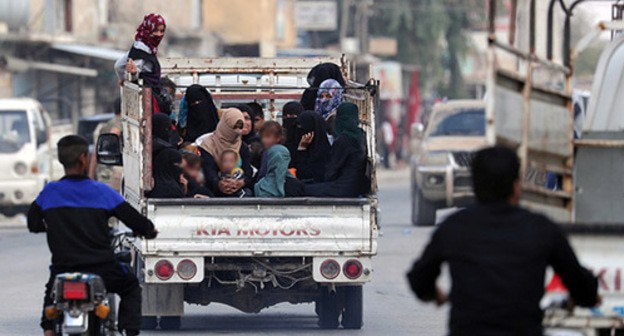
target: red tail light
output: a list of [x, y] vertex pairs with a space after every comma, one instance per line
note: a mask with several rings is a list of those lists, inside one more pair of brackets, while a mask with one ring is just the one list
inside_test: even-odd
[[63, 298], [66, 300], [86, 300], [88, 295], [86, 283], [80, 282], [63, 282]]
[[362, 265], [358, 260], [352, 259], [346, 262], [343, 267], [343, 272], [347, 278], [351, 279], [355, 279], [361, 276], [363, 269]]
[[167, 260], [159, 260], [154, 267], [154, 270], [157, 277], [161, 280], [167, 280], [171, 278], [173, 276], [174, 272], [174, 268], [172, 263]]

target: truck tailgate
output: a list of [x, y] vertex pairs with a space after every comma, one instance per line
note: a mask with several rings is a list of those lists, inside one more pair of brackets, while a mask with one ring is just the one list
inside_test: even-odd
[[160, 233], [157, 239], [148, 241], [142, 246], [145, 255], [174, 253], [178, 255], [232, 256], [309, 256], [341, 253], [348, 254], [374, 254], [376, 250], [375, 238], [377, 234], [371, 209], [372, 199], [269, 199], [251, 198], [249, 199], [194, 199], [148, 200], [148, 216], [155, 224]]

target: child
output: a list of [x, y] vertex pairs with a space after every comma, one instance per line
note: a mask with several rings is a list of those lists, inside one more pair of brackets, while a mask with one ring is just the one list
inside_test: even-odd
[[284, 130], [278, 122], [274, 121], [266, 121], [263, 125], [259, 132], [261, 140], [264, 150], [262, 156], [261, 164], [257, 176], [258, 181], [266, 175], [267, 171], [267, 154], [270, 148], [274, 146], [274, 145], [283, 144], [285, 139]]
[[207, 188], [203, 187], [204, 179], [201, 169], [201, 158], [197, 155], [191, 152], [182, 149], [182, 155], [183, 161], [182, 165], [183, 169], [183, 175], [187, 182], [187, 191], [186, 195], [189, 197], [202, 198], [214, 196]]
[[[239, 156], [237, 152], [233, 149], [229, 149], [224, 151], [221, 155], [220, 160], [220, 170], [219, 177], [221, 180], [228, 179], [232, 179], [239, 180], [244, 179], [244, 170], [238, 167], [239, 161]], [[248, 193], [245, 189], [241, 189], [235, 193], [230, 196], [232, 197], [236, 197], [240, 198], [245, 197]]]

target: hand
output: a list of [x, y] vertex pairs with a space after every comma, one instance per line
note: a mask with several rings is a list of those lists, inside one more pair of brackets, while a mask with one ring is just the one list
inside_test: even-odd
[[133, 59], [129, 58], [126, 66], [126, 71], [131, 74], [135, 76], [138, 71], [138, 68]]
[[197, 199], [206, 199], [210, 198], [209, 196], [201, 194], [195, 194], [193, 197]]
[[299, 144], [299, 148], [303, 149], [307, 149], [307, 148], [312, 142], [314, 138], [314, 132], [309, 132], [311, 133], [304, 134], [301, 139]]
[[183, 190], [185, 194], [188, 193], [188, 181], [184, 176], [182, 173], [180, 176], [180, 182], [182, 186]]
[[440, 288], [436, 288], [436, 291], [435, 302], [438, 307], [443, 305], [447, 303], [448, 301], [448, 295], [441, 290]]

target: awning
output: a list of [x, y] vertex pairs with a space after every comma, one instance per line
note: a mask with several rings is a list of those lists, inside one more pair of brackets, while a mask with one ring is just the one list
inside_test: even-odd
[[111, 61], [115, 61], [124, 55], [126, 53], [123, 51], [106, 48], [92, 46], [79, 44], [52, 44], [52, 49], [54, 49], [79, 55], [107, 60]]
[[87, 77], [96, 77], [98, 74], [97, 70], [93, 69], [71, 66], [67, 65], [50, 63], [27, 60], [12, 57], [0, 56], [0, 65], [9, 71], [20, 72], [31, 70], [38, 70], [54, 72]]

